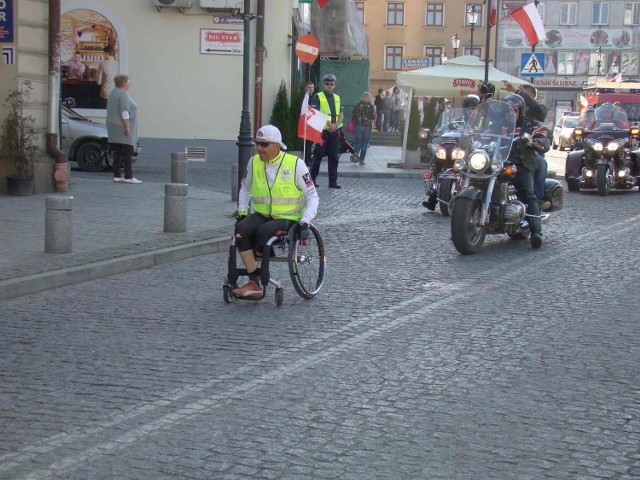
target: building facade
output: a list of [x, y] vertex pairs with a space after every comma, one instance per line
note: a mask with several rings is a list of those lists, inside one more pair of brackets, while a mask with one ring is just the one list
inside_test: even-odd
[[[256, 110], [261, 110], [259, 122], [268, 123], [278, 89], [283, 81], [290, 93], [297, 66], [291, 44], [295, 20], [299, 17], [297, 0], [265, 1], [266, 6], [259, 32], [256, 19], [250, 21], [250, 38], [248, 51], [244, 52], [243, 23], [234, 16], [234, 8], [243, 6], [243, 1], [206, 0], [61, 0], [60, 43], [60, 99], [95, 121], [104, 122], [106, 112], [100, 97], [99, 66], [105, 59], [105, 47], [110, 47], [116, 71], [130, 76], [132, 84], [130, 93], [139, 106], [139, 133], [146, 153], [170, 155], [171, 151], [182, 151], [187, 146], [204, 146], [208, 148], [208, 161], [214, 161], [220, 155], [237, 155], [237, 141], [243, 104], [243, 61], [245, 53], [249, 56], [249, 106], [252, 128], [256, 128]], [[0, 2], [6, 17], [10, 9], [12, 26], [11, 37], [1, 32], [0, 93], [2, 99], [22, 82], [30, 81], [35, 93], [30, 109], [45, 134], [50, 74], [48, 66], [49, 2], [41, 0], [4, 0]], [[265, 53], [260, 74], [256, 74], [256, 33], [260, 33]], [[71, 62], [76, 54], [85, 67], [80, 78], [72, 74]], [[51, 160], [42, 155], [43, 169], [52, 170]], [[260, 0], [251, 0], [251, 13], [255, 13]], [[260, 95], [260, 109], [255, 108], [256, 92]]]

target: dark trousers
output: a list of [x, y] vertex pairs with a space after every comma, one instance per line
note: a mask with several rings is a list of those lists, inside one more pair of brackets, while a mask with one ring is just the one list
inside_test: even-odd
[[304, 160], [307, 167], [310, 167], [311, 165], [313, 154], [313, 148], [314, 142], [310, 140], [305, 140], [305, 145]]
[[256, 252], [262, 254], [264, 246], [274, 233], [279, 230], [284, 230], [288, 231], [295, 222], [291, 220], [283, 219], [273, 219], [254, 212], [235, 224], [236, 244], [239, 252], [243, 252], [255, 248]]
[[114, 151], [113, 166], [113, 171], [114, 177], [121, 177], [121, 165], [124, 165], [125, 177], [128, 179], [133, 178], [132, 171], [132, 166], [133, 146], [128, 144], [110, 143], [110, 148]]
[[536, 197], [540, 200], [544, 200], [545, 192], [545, 184], [547, 173], [548, 168], [546, 159], [542, 155], [538, 155], [539, 164], [537, 168], [534, 173], [534, 189]]
[[328, 169], [329, 183], [333, 184], [337, 182], [337, 174], [338, 162], [340, 151], [340, 143], [339, 141], [340, 131], [330, 132], [327, 129], [322, 132], [323, 144], [317, 144], [314, 153], [310, 173], [315, 183], [323, 156], [328, 156]]
[[522, 165], [518, 163], [516, 175], [513, 180], [513, 183], [521, 200], [527, 205], [527, 212], [530, 216], [528, 220], [530, 227], [531, 234], [541, 234], [542, 230], [539, 207], [534, 190], [534, 171], [528, 170]]

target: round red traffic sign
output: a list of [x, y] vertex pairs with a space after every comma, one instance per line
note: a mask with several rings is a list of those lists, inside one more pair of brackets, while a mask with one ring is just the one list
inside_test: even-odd
[[296, 42], [295, 52], [297, 56], [302, 62], [307, 63], [311, 63], [315, 61], [318, 57], [320, 52], [319, 48], [320, 46], [319, 41], [311, 34], [300, 36]]

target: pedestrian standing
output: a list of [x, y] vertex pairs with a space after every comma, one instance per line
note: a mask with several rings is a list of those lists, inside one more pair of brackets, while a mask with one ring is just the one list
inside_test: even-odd
[[400, 113], [402, 106], [402, 100], [400, 97], [400, 92], [399, 87], [393, 87], [393, 92], [391, 97], [392, 101], [392, 107], [390, 123], [390, 128], [391, 132], [397, 132], [399, 127]]
[[112, 55], [112, 47], [108, 45], [103, 48], [104, 60], [98, 65], [97, 82], [100, 87], [100, 99], [102, 107], [106, 109], [107, 101], [109, 95], [115, 86], [114, 80], [116, 75], [119, 73], [119, 67], [117, 62]]
[[375, 126], [377, 131], [380, 132], [382, 131], [383, 111], [383, 105], [384, 101], [383, 100], [384, 96], [383, 93], [383, 89], [378, 89], [378, 93], [375, 97], [375, 103], [374, 101], [376, 112], [376, 119]]
[[[310, 167], [312, 159], [314, 142], [311, 140], [305, 140], [305, 144], [304, 161], [308, 168]], [[315, 86], [313, 82], [307, 82], [305, 86], [305, 93], [309, 95], [308, 101], [310, 104], [312, 99], [315, 95], [314, 94]]]
[[332, 74], [326, 74], [323, 78], [323, 91], [318, 93], [309, 103], [313, 107], [330, 116], [322, 133], [323, 144], [316, 144], [310, 171], [315, 186], [318, 186], [316, 180], [320, 168], [320, 164], [324, 156], [328, 156], [328, 166], [329, 188], [340, 189], [341, 187], [337, 182], [338, 175], [337, 171], [340, 152], [340, 129], [344, 116], [339, 95], [334, 93], [336, 81], [336, 76]]
[[390, 92], [387, 90], [383, 99], [383, 117], [384, 115], [382, 127], [384, 132], [388, 131], [390, 127], [391, 113], [393, 109], [393, 103]]
[[[115, 88], [111, 91], [107, 104], [107, 112], [106, 123], [108, 135], [109, 149], [114, 152], [113, 167], [113, 181], [134, 184], [143, 183], [132, 175], [132, 161], [133, 151], [137, 143], [137, 113], [138, 107], [135, 101], [129, 96], [130, 78], [126, 75], [117, 75], [114, 79]], [[121, 165], [124, 165], [125, 178], [121, 178]]]
[[376, 120], [375, 106], [374, 106], [370, 92], [364, 92], [361, 96], [360, 100], [353, 109], [351, 118], [355, 121], [355, 152], [351, 157], [352, 162], [364, 165], [365, 158], [372, 129], [372, 125]]

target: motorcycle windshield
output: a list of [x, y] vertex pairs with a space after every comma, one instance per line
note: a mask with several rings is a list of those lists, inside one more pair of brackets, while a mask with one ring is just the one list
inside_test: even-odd
[[516, 113], [510, 105], [502, 101], [492, 100], [482, 103], [474, 110], [464, 128], [464, 132], [460, 144], [460, 148], [464, 149], [467, 155], [473, 150], [482, 149], [488, 152], [492, 158], [502, 161], [507, 159], [513, 142], [516, 122]]
[[471, 111], [463, 108], [452, 108], [447, 111], [446, 110], [440, 115], [436, 129], [436, 133], [441, 134], [451, 131], [455, 131], [462, 130], [464, 127]]
[[602, 130], [609, 130], [628, 129], [630, 126], [627, 115], [624, 109], [618, 105], [608, 103], [604, 103], [596, 108], [594, 112], [595, 120], [595, 129]]

